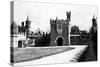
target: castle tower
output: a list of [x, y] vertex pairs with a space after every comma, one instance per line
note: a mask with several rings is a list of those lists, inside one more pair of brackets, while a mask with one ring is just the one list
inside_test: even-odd
[[51, 29], [51, 36], [50, 34], [51, 41], [50, 45], [53, 46], [68, 46], [69, 44], [69, 25], [70, 17], [67, 17], [67, 20], [65, 20], [61, 19], [61, 20], [57, 18], [54, 20], [55, 19], [50, 19]]
[[95, 16], [93, 16], [92, 21], [92, 26], [95, 33], [97, 30], [97, 18], [96, 20]]
[[97, 26], [97, 21], [95, 17], [96, 16], [93, 16], [92, 21], [92, 26], [95, 27]]
[[29, 31], [31, 22], [29, 19], [29, 16], [27, 16], [26, 24], [25, 29], [26, 27], [26, 37], [28, 37], [30, 30]]

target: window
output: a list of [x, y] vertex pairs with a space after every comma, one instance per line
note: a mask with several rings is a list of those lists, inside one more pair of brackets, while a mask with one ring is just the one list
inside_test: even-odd
[[58, 34], [61, 34], [62, 32], [62, 24], [57, 24], [57, 30]]
[[61, 24], [58, 24], [58, 30], [61, 30], [62, 26], [61, 28]]

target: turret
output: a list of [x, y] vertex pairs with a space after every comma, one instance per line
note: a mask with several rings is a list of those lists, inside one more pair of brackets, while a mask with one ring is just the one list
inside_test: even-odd
[[71, 21], [71, 18], [70, 20], [71, 16], [71, 11], [67, 12], [69, 11], [66, 12], [67, 20], [67, 21]]
[[97, 26], [97, 18], [96, 20], [95, 16], [93, 16], [92, 20], [92, 24], [93, 28], [95, 26]]
[[32, 24], [30, 22], [32, 21], [29, 21], [29, 16], [27, 16], [26, 24], [25, 29], [26, 27], [26, 37], [28, 37], [29, 33], [30, 24]]

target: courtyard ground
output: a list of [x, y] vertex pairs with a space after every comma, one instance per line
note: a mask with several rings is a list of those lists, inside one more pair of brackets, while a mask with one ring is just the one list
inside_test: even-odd
[[[60, 46], [56, 47], [46, 47], [42, 48], [44, 47], [39, 48], [41, 47], [31, 48], [23, 48], [22, 52], [20, 54], [20, 49], [16, 50], [18, 49], [16, 49], [15, 59], [18, 60], [14, 62], [20, 62], [20, 63], [16, 63], [14, 64], [15, 66], [26, 65], [32, 65], [43, 64], [47, 64], [62, 63], [77, 62], [78, 59], [80, 55], [84, 52], [87, 47], [86, 45], [79, 45], [81, 46], [77, 45], [79, 46], [75, 45], [77, 46], [66, 46], [58, 47]], [[22, 60], [19, 61], [18, 58], [19, 59], [23, 59], [26, 58], [30, 61], [21, 62], [20, 61], [24, 61]], [[40, 58], [37, 58], [38, 57]]]
[[23, 62], [33, 60], [40, 59], [40, 58], [48, 56], [59, 53], [66, 51], [68, 51], [74, 49], [74, 47], [28, 47], [24, 48], [14, 48], [14, 55], [13, 53], [14, 57], [14, 63]]

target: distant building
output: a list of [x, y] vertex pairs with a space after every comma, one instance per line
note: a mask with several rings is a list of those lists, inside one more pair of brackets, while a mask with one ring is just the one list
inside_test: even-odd
[[73, 35], [79, 35], [80, 33], [79, 27], [75, 25], [71, 27], [71, 31], [70, 34]]
[[25, 31], [26, 33], [26, 29], [24, 23], [25, 22], [22, 22], [20, 27], [18, 24], [18, 33], [22, 34], [26, 34]]
[[93, 15], [92, 22], [92, 27], [90, 29], [89, 33], [92, 35], [97, 32], [97, 20]]
[[23, 34], [13, 34], [15, 35], [11, 35], [11, 47], [24, 47], [26, 39], [26, 36]]
[[28, 15], [26, 21], [21, 23], [21, 26], [18, 26], [18, 33], [22, 34], [20, 33], [22, 33], [26, 35], [26, 37], [28, 37], [30, 30], [29, 31], [30, 27], [31, 22], [30, 24], [31, 20], [30, 22]]
[[65, 20], [56, 18], [54, 21], [54, 19], [50, 19], [51, 29], [51, 33], [50, 31], [51, 35], [50, 33], [51, 42], [50, 45], [53, 46], [68, 46], [69, 44], [69, 24], [70, 20], [71, 12], [66, 12], [67, 19]]
[[26, 29], [26, 36], [27, 38], [30, 32], [30, 27], [31, 21], [29, 20], [29, 16], [27, 16], [27, 20], [25, 21], [26, 25], [25, 27]]
[[[71, 34], [70, 39], [71, 45], [81, 45], [79, 44], [83, 45], [87, 45], [85, 44], [90, 45], [92, 45], [93, 44], [93, 45], [97, 46], [97, 20], [93, 15], [92, 22], [92, 26], [89, 31], [88, 33], [86, 30], [78, 30], [78, 29], [77, 25], [76, 28], [74, 25], [71, 29]], [[77, 33], [78, 33], [78, 34], [77, 35]], [[92, 43], [92, 44], [91, 44], [91, 43]]]
[[91, 27], [89, 32], [91, 36], [91, 40], [93, 41], [94, 45], [98, 46], [97, 45], [97, 17], [96, 19], [93, 15], [92, 22], [92, 27]]
[[[18, 25], [15, 25], [15, 23], [12, 23], [11, 28], [11, 47], [24, 47], [28, 45], [28, 42], [27, 41], [29, 40], [28, 36], [30, 31], [29, 28], [30, 28], [30, 24], [29, 17], [27, 17], [26, 21], [21, 23], [21, 27], [20, 25], [16, 26]], [[17, 33], [16, 31], [17, 29]], [[25, 23], [26, 23], [26, 24], [25, 25]]]

